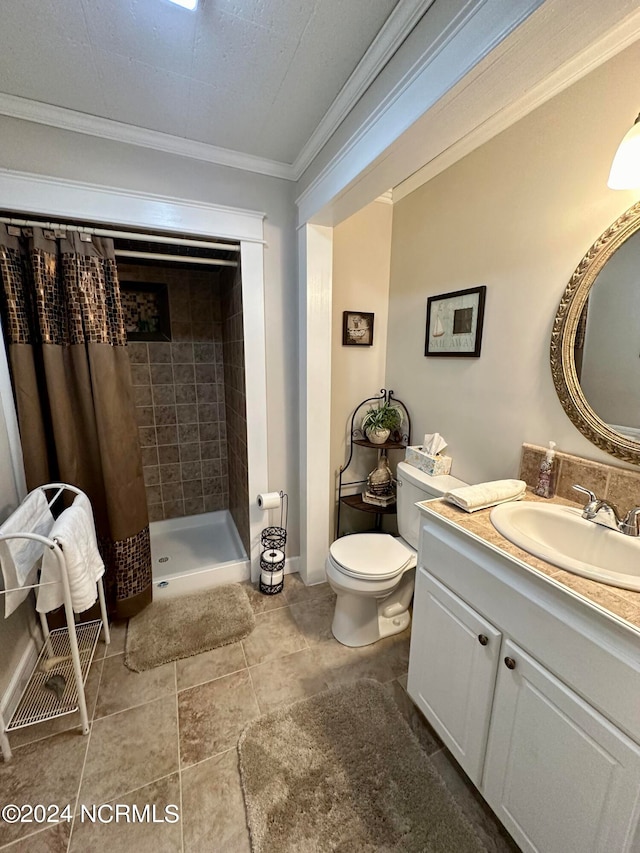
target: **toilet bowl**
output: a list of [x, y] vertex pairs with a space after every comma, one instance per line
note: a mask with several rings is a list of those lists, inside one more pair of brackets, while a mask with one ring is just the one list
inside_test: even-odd
[[405, 463], [399, 463], [397, 468], [398, 494], [398, 527], [401, 535], [397, 537], [384, 533], [358, 533], [342, 537], [331, 544], [325, 566], [328, 583], [336, 594], [336, 601], [332, 627], [333, 636], [344, 645], [352, 647], [364, 646], [405, 630], [410, 624], [410, 606], [413, 593], [419, 529], [420, 512], [415, 503], [441, 496], [447, 491], [467, 484], [451, 476], [430, 476]]
[[379, 639], [403, 631], [410, 623], [409, 607], [413, 593], [416, 552], [402, 540], [388, 534], [366, 533], [343, 537], [332, 544], [326, 563], [326, 571], [328, 582], [336, 594], [336, 602], [332, 627], [333, 636], [344, 645], [355, 647], [371, 644]]

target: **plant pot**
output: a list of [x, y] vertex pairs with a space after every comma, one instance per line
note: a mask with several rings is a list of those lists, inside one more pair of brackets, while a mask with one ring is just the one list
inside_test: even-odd
[[390, 433], [390, 429], [379, 429], [367, 429], [366, 431], [367, 439], [373, 444], [381, 445], [385, 443], [389, 437]]

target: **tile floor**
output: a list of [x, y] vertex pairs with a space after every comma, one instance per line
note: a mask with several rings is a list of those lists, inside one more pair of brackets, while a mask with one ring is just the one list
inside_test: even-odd
[[328, 586], [305, 587], [296, 574], [286, 577], [284, 594], [269, 599], [247, 586], [256, 615], [256, 630], [244, 641], [139, 674], [128, 671], [123, 662], [125, 623], [113, 626], [111, 647], [99, 646], [86, 686], [92, 725], [88, 738], [79, 735], [72, 716], [18, 731], [10, 737], [15, 760], [0, 767], [0, 799], [5, 803], [70, 804], [75, 814], [81, 804], [118, 803], [156, 806], [159, 815], [168, 803], [179, 806], [180, 820], [175, 823], [63, 823], [39, 830], [38, 826], [0, 823], [0, 850], [13, 853], [53, 853], [107, 850], [125, 853], [244, 853], [250, 849], [237, 763], [236, 743], [240, 731], [250, 719], [339, 683], [369, 676], [385, 684], [443, 776], [453, 794], [478, 829], [490, 853], [511, 853], [518, 850], [446, 752], [405, 693], [409, 650], [409, 631], [362, 649], [347, 649], [332, 638], [330, 628], [334, 598]]

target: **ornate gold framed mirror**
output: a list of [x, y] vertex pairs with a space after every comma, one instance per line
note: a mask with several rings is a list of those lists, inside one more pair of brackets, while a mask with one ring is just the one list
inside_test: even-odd
[[567, 285], [556, 315], [552, 332], [550, 354], [552, 375], [559, 398], [571, 421], [594, 444], [625, 462], [640, 464], [640, 201], [624, 213], [597, 239], [580, 262]]

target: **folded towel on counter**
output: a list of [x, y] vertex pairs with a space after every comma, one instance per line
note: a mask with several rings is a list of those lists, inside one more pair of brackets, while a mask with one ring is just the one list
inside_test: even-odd
[[[104, 575], [104, 565], [98, 549], [91, 505], [86, 496], [82, 494], [77, 496], [71, 506], [63, 512], [55, 522], [49, 535], [56, 540], [62, 549], [66, 563], [72, 603], [74, 612], [79, 613], [91, 607], [97, 598], [96, 582]], [[43, 558], [40, 584], [58, 582], [48, 586], [43, 585], [38, 589], [37, 608], [38, 612], [48, 612], [64, 604], [63, 591], [58, 563], [55, 553], [47, 548]]]
[[521, 480], [508, 479], [487, 482], [465, 487], [458, 488], [445, 493], [444, 499], [468, 512], [472, 512], [502, 503], [523, 498], [526, 491], [526, 482]]
[[[29, 594], [30, 590], [20, 588], [37, 582], [37, 565], [44, 552], [44, 545], [36, 540], [22, 539], [0, 540], [0, 558], [5, 590], [16, 590], [5, 594], [5, 619], [15, 610]], [[47, 499], [42, 491], [36, 490], [29, 495], [6, 521], [0, 527], [0, 534], [12, 534], [26, 532], [36, 533], [48, 537], [55, 521], [49, 507]]]

